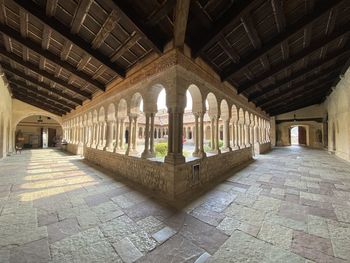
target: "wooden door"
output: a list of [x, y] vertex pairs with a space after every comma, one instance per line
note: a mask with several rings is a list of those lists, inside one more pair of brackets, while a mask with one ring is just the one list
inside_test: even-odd
[[304, 127], [300, 126], [298, 128], [298, 143], [301, 145], [306, 145], [306, 129]]

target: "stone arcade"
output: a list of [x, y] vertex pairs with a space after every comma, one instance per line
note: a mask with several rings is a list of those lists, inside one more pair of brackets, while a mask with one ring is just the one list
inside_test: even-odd
[[238, 262], [350, 262], [350, 0], [345, 0], [200, 0], [153, 0], [141, 1], [119, 0], [0, 0], [0, 262]]

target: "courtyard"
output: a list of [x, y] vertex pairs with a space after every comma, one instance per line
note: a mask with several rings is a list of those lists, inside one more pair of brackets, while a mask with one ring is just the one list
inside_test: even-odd
[[199, 262], [348, 262], [350, 258], [350, 165], [325, 151], [293, 146], [282, 148], [276, 148], [268, 154], [258, 156], [251, 163], [231, 171], [226, 180], [200, 193], [193, 193], [193, 197], [169, 203], [144, 192], [134, 184], [88, 163], [78, 156], [51, 149], [28, 150], [0, 161], [0, 262]]

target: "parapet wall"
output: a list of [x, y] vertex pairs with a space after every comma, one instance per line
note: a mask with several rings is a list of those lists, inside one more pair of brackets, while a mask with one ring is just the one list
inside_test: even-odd
[[271, 151], [272, 147], [271, 146], [271, 142], [268, 142], [264, 143], [255, 143], [254, 147], [255, 153], [256, 154], [261, 154], [266, 153], [270, 151]]
[[[88, 147], [84, 147], [84, 156], [86, 160], [113, 172], [117, 175], [124, 177], [142, 186], [147, 190], [166, 199], [171, 200], [189, 195], [193, 192], [206, 187], [211, 183], [224, 179], [228, 172], [239, 165], [252, 159], [252, 149], [249, 147], [208, 157], [202, 159], [198, 159], [182, 164], [174, 166], [170, 164], [166, 163], [119, 154]], [[68, 144], [66, 150], [72, 153], [76, 153], [78, 149], [77, 145]]]

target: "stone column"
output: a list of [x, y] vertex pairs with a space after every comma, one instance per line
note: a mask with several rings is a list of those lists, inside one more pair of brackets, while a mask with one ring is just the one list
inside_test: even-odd
[[137, 154], [137, 132], [138, 126], [137, 128], [138, 124], [137, 121], [138, 117], [136, 116], [131, 119], [133, 119], [133, 123], [132, 140], [132, 152], [133, 154]]
[[185, 162], [185, 158], [182, 153], [183, 147], [183, 113], [184, 109], [182, 107], [178, 107], [174, 106], [168, 108], [169, 129], [168, 144], [168, 153], [165, 158], [165, 162], [173, 164], [179, 164]]
[[202, 158], [206, 156], [206, 154], [204, 150], [204, 113], [200, 112], [202, 113], [199, 113], [199, 145], [199, 152], [198, 156]]
[[128, 135], [128, 143], [126, 151], [126, 153], [124, 154], [128, 155], [130, 154], [132, 147], [131, 149], [132, 145], [132, 139], [133, 123], [133, 119], [130, 115], [129, 117], [129, 125], [128, 132], [129, 130]]
[[214, 151], [215, 149], [215, 121], [214, 117], [211, 117], [211, 150]]
[[100, 133], [101, 129], [101, 124], [99, 121], [96, 125], [96, 143], [95, 148], [97, 149], [100, 143], [100, 137], [101, 131]]
[[217, 154], [221, 153], [220, 149], [219, 140], [219, 117], [218, 115], [215, 119], [215, 151]]
[[124, 148], [125, 130], [125, 119], [123, 118], [120, 119], [119, 130], [119, 150], [121, 150], [121, 152]]
[[246, 131], [247, 129], [246, 136], [246, 142], [247, 140], [246, 146], [250, 146], [251, 145], [250, 138], [250, 126], [249, 122], [246, 126]]
[[117, 152], [117, 151], [119, 148], [119, 136], [120, 120], [118, 119], [116, 119], [114, 127], [115, 129], [115, 143], [114, 147], [113, 152]]
[[224, 136], [224, 149], [228, 151], [232, 151], [231, 147], [230, 146], [230, 132], [229, 123], [229, 119], [228, 119], [224, 120], [223, 134]]
[[106, 142], [105, 146], [103, 150], [105, 150], [112, 151], [113, 149], [113, 130], [114, 122], [112, 121], [108, 121], [107, 124], [106, 141]]
[[199, 122], [198, 124], [199, 120], [199, 114], [197, 113], [194, 114], [195, 120], [195, 129], [194, 127], [195, 132], [194, 136], [195, 142], [195, 149], [192, 155], [195, 157], [198, 157], [199, 155]]
[[150, 113], [145, 113], [145, 136], [144, 140], [145, 144], [144, 146], [144, 150], [141, 155], [142, 158], [148, 158], [152, 156], [150, 156], [149, 143], [150, 140], [149, 135], [149, 128]]
[[151, 157], [155, 156], [154, 147], [154, 123], [155, 113], [151, 113], [150, 116], [151, 123], [150, 132], [149, 131], [150, 135], [150, 148], [149, 150]]

